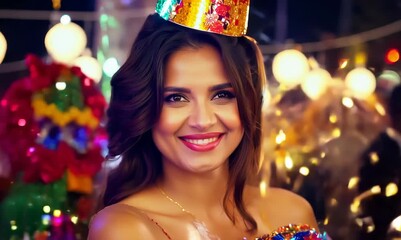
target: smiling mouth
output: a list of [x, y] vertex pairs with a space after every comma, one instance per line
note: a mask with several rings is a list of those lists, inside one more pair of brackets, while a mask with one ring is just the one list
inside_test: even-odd
[[203, 138], [200, 136], [192, 137], [194, 136], [188, 137], [179, 137], [179, 138], [186, 147], [194, 151], [201, 152], [211, 151], [212, 150], [216, 148], [219, 144], [222, 138], [223, 134], [213, 134], [213, 136], [204, 136]]
[[182, 140], [188, 142], [192, 144], [201, 145], [205, 145], [209, 144], [218, 140], [218, 137], [212, 137], [214, 138], [200, 139], [190, 139], [182, 138]]

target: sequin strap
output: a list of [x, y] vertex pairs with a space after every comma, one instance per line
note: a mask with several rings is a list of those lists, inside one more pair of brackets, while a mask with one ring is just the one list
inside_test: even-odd
[[144, 213], [146, 217], [156, 225], [164, 234], [168, 239], [172, 240], [172, 238], [170, 236], [162, 226], [156, 221], [148, 216]]
[[320, 240], [327, 240], [327, 235], [318, 233], [314, 228], [311, 228], [308, 224], [300, 225], [291, 224], [286, 226], [281, 227], [275, 231], [273, 233], [262, 236], [263, 237], [256, 238], [256, 240], [286, 240], [288, 239], [293, 240], [303, 239]]

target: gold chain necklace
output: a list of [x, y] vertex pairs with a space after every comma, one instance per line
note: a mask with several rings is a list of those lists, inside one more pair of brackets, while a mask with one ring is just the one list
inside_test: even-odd
[[157, 186], [162, 195], [168, 199], [171, 202], [180, 208], [182, 212], [184, 212], [191, 216], [193, 219], [192, 223], [200, 235], [202, 240], [219, 240], [221, 239], [217, 236], [209, 232], [209, 230], [207, 228], [205, 223], [196, 218], [194, 214], [187, 210], [178, 202], [172, 198], [158, 185]]
[[173, 199], [168, 195], [165, 192], [159, 185], [158, 187], [159, 189], [162, 194], [171, 202], [178, 206], [181, 210], [181, 211], [186, 213], [190, 215], [194, 218], [196, 219], [196, 218], [192, 213], [188, 211], [178, 202]]

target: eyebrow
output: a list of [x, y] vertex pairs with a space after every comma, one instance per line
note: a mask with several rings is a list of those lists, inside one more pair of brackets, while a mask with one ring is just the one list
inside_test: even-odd
[[230, 83], [224, 83], [222, 84], [216, 85], [210, 88], [211, 91], [216, 91], [229, 88], [232, 88], [232, 84]]
[[[165, 87], [164, 90], [164, 92], [173, 92], [184, 93], [188, 93], [192, 92], [190, 90], [186, 88], [176, 87]], [[222, 83], [224, 84], [219, 84], [214, 86], [210, 88], [210, 91], [216, 91], [229, 88], [232, 88], [232, 84], [230, 83]]]

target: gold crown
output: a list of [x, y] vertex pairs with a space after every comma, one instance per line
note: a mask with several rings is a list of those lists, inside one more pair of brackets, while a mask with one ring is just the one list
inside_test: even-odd
[[156, 12], [164, 19], [189, 28], [236, 37], [245, 35], [246, 33], [248, 23], [249, 3], [250, 0], [158, 0], [156, 7]]

